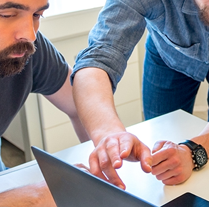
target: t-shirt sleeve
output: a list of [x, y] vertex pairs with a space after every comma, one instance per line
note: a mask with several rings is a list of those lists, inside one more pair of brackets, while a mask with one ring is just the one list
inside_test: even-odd
[[38, 31], [36, 42], [35, 40], [36, 51], [32, 58], [33, 64], [33, 84], [32, 91], [30, 92], [36, 93], [40, 93], [44, 95], [50, 95], [54, 93], [60, 89], [64, 83], [67, 77], [68, 73], [68, 65], [64, 58], [61, 54], [44, 35], [39, 32]]

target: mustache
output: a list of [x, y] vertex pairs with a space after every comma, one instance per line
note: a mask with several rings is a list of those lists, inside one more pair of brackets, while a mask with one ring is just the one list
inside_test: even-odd
[[36, 48], [34, 44], [35, 43], [27, 42], [19, 42], [17, 43], [12, 45], [7, 47], [8, 48], [3, 49], [0, 53], [0, 58], [1, 60], [8, 59], [8, 56], [12, 53], [16, 54], [20, 54], [25, 53], [26, 56], [29, 56], [36, 52]]
[[[8, 77], [21, 73], [28, 61], [31, 56], [35, 53], [36, 49], [34, 43], [26, 42], [19, 42], [6, 48], [1, 51], [0, 52], [0, 76], [1, 78]], [[23, 54], [24, 52], [24, 56], [19, 58], [12, 58], [8, 56], [11, 54]]]

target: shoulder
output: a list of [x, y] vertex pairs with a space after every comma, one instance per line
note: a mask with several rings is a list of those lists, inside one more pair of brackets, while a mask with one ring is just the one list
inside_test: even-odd
[[141, 4], [141, 5], [144, 9], [145, 13], [145, 17], [149, 19], [155, 19], [162, 15], [162, 14], [166, 13], [170, 13], [172, 9], [174, 11], [178, 11], [178, 12], [182, 10], [182, 7], [185, 2], [189, 2], [191, 0], [140, 0]]
[[68, 74], [68, 65], [61, 53], [57, 50], [49, 40], [40, 32], [38, 32], [37, 35], [35, 43], [36, 49], [36, 51], [33, 56], [31, 60], [33, 69], [33, 87], [32, 92], [41, 93], [45, 95], [47, 95], [51, 94], [55, 92], [61, 87], [65, 80]]
[[45, 67], [47, 63], [48, 64], [66, 64], [66, 62], [63, 56], [62, 55], [55, 47], [48, 38], [43, 35], [39, 30], [36, 37], [36, 41], [34, 42], [36, 49], [36, 51], [33, 56], [33, 60], [35, 60], [33, 63], [35, 67], [38, 63], [38, 66], [40, 66], [43, 64]]
[[[55, 48], [48, 38], [43, 35], [39, 30], [37, 33], [36, 40], [34, 44], [35, 44], [36, 48], [39, 52], [43, 51], [51, 49], [49, 50], [56, 50]], [[39, 51], [40, 49], [41, 51]]]
[[[157, 15], [163, 13], [165, 9], [164, 4], [164, 0], [131, 0], [133, 1], [127, 0], [121, 0], [121, 2], [139, 13], [146, 18], [155, 18], [155, 16], [159, 16]], [[169, 1], [171, 0], [166, 0]]]

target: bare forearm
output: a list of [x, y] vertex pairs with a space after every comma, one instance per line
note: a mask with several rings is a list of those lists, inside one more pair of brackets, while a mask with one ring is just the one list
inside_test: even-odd
[[34, 207], [56, 207], [56, 205], [45, 182], [41, 182], [36, 184], [26, 186], [8, 191], [0, 194], [0, 207], [29, 207], [27, 206]]
[[85, 142], [90, 140], [90, 139], [80, 120], [78, 116], [74, 117], [70, 117], [72, 123], [75, 131], [81, 143]]
[[204, 129], [203, 129], [199, 135], [199, 136], [192, 138], [193, 141], [197, 143], [202, 145], [206, 150], [208, 155], [209, 155], [209, 122]]
[[110, 81], [106, 72], [97, 68], [87, 68], [79, 71], [75, 74], [73, 88], [74, 99], [80, 119], [94, 143], [95, 147], [89, 158], [90, 172], [96, 176], [106, 180], [111, 183], [125, 190], [125, 186], [115, 170], [122, 166], [122, 160], [125, 159], [133, 161], [141, 161], [142, 169], [146, 172], [151, 172], [151, 167], [152, 159], [149, 148], [148, 148], [136, 137], [130, 133], [126, 132], [125, 128], [117, 115], [113, 99], [113, 95]]
[[108, 76], [105, 71], [95, 68], [90, 68], [86, 69], [83, 69], [77, 72], [74, 79], [73, 89], [73, 93], [75, 102], [80, 119], [83, 124], [87, 130], [95, 145], [98, 143], [101, 138], [111, 133], [115, 133], [125, 131], [125, 129], [123, 125], [119, 119], [116, 112], [114, 104], [112, 91], [110, 81]]

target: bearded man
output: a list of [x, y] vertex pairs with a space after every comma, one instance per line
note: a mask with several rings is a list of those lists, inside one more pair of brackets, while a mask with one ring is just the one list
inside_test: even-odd
[[[44, 12], [49, 6], [48, 0], [0, 0], [0, 138], [24, 103], [30, 93], [38, 93], [42, 94], [53, 104], [68, 115], [70, 117], [76, 132], [81, 142], [85, 141], [89, 139], [78, 118], [72, 95], [72, 89], [69, 78], [72, 71], [63, 57], [50, 42], [50, 41], [38, 31], [40, 19]], [[55, 205], [44, 182], [21, 189], [18, 189], [13, 198], [1, 194], [0, 202], [0, 206], [45, 206], [42, 202], [47, 197], [46, 205], [51, 206]], [[0, 158], [0, 171], [7, 169]], [[32, 196], [36, 197], [37, 192], [40, 196], [33, 201]], [[23, 198], [29, 196], [27, 199]]]
[[[72, 96], [72, 91], [69, 79], [71, 72], [71, 70], [62, 56], [54, 47], [38, 30], [40, 18], [45, 10], [49, 7], [48, 1], [44, 0], [39, 1], [39, 3], [30, 1], [1, 1], [0, 2], [0, 85], [0, 109], [1, 113], [0, 120], [0, 136], [2, 135], [16, 114], [22, 106], [30, 93], [38, 93], [42, 94], [50, 101], [69, 116], [74, 124], [77, 133], [83, 142], [87, 136], [81, 127], [78, 117], [76, 116], [76, 112]], [[64, 95], [65, 93], [69, 95]]]

